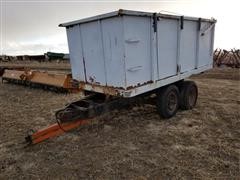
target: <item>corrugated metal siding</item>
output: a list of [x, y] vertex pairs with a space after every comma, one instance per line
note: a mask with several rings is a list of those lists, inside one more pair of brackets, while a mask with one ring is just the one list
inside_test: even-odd
[[[210, 29], [212, 30], [206, 32], [203, 36], [201, 35], [200, 34], [199, 41], [199, 54], [198, 67], [199, 67], [203, 66], [207, 64], [211, 64], [212, 62], [213, 45], [212, 38], [214, 30], [214, 28]], [[209, 25], [209, 23], [205, 22], [206, 23], [202, 23], [202, 27]]]
[[197, 52], [196, 53], [197, 40], [197, 36], [199, 32], [198, 30], [198, 26], [197, 22], [191, 21], [185, 21], [184, 23], [184, 27], [181, 31], [180, 29], [181, 34], [180, 41], [180, 58], [179, 62], [181, 66], [181, 71], [182, 73], [193, 69], [195, 68], [195, 64]]
[[151, 40], [150, 41], [151, 33], [151, 28], [149, 25], [150, 18], [148, 17], [125, 16], [123, 16], [124, 29], [124, 33], [125, 55], [126, 71], [126, 75], [127, 87], [145, 83], [151, 80]]
[[72, 74], [75, 79], [81, 81], [85, 81], [84, 69], [83, 58], [83, 53], [81, 41], [79, 25], [78, 25], [71, 27], [67, 28], [68, 45], [69, 47], [70, 59]]
[[175, 75], [177, 74], [177, 42], [178, 36], [177, 38], [178, 26], [178, 21], [176, 20], [161, 19], [158, 23], [157, 31], [158, 45], [158, 60], [159, 76], [158, 78], [160, 79]]
[[124, 87], [126, 86], [125, 81], [125, 66], [123, 37], [122, 18], [123, 17], [114, 17], [114, 18], [102, 20], [101, 22], [102, 28], [103, 41], [104, 53], [106, 67], [107, 85], [117, 87]]
[[81, 33], [81, 37], [83, 45], [84, 59], [85, 63], [86, 75], [87, 82], [98, 83], [102, 85], [106, 85], [105, 66], [105, 61], [103, 52], [102, 39], [101, 34], [100, 25], [99, 21], [96, 21], [87, 23], [80, 25]]

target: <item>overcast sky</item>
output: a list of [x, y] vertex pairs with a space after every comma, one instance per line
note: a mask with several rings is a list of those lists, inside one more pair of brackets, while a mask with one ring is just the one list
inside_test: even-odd
[[75, 0], [65, 1], [57, 0], [59, 1], [44, 0], [40, 1], [28, 0], [23, 1], [19, 0], [0, 0], [0, 14], [1, 18], [0, 29], [0, 37], [1, 49], [0, 54], [18, 55], [19, 54], [41, 54], [48, 51], [61, 52], [68, 52], [67, 40], [65, 28], [57, 26], [61, 23], [79, 19], [113, 11], [120, 9], [125, 9], [156, 12], [169, 11], [184, 15], [209, 18], [213, 17], [218, 20], [216, 27], [215, 42], [215, 48], [223, 48], [227, 49], [236, 48], [240, 48], [240, 25], [239, 21], [240, 13], [240, 3], [236, 0], [221, 1], [219, 0], [214, 1], [200, 0], [187, 0], [183, 1], [179, 0], [151, 1], [113, 1], [81, 1]]

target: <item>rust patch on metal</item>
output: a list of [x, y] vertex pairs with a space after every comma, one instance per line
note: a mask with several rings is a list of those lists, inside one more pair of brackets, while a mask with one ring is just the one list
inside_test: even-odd
[[120, 95], [120, 91], [124, 90], [124, 88], [123, 87], [119, 87], [105, 86], [94, 83], [90, 83], [82, 82], [83, 81], [79, 82], [79, 89], [84, 90], [97, 92], [101, 93], [115, 96], [119, 96]]
[[129, 90], [142, 86], [153, 83], [153, 81], [151, 80], [143, 83], [139, 83], [135, 86], [129, 86], [125, 89], [128, 90]]
[[97, 92], [101, 93], [115, 96], [119, 96], [121, 93], [122, 92], [126, 90], [130, 90], [138, 87], [153, 83], [153, 81], [151, 80], [146, 82], [140, 84], [140, 83], [135, 86], [130, 86], [126, 88], [126, 89], [122, 87], [106, 86], [101, 85], [94, 83], [82, 82], [84, 81], [79, 82], [79, 89], [84, 90]]

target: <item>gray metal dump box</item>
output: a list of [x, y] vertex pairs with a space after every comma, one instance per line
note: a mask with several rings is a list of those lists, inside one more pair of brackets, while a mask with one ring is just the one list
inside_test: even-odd
[[59, 26], [66, 27], [70, 54], [70, 59], [73, 78], [79, 81], [82, 89], [113, 95], [120, 95], [126, 97], [132, 97], [184, 79], [194, 74], [202, 72], [212, 68], [213, 60], [213, 56], [214, 28], [216, 20], [172, 15], [124, 10], [117, 11], [72, 22], [61, 24]]

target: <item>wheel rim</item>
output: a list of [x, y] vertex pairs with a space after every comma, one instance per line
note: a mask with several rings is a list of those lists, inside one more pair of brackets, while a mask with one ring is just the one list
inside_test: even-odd
[[193, 107], [195, 105], [196, 101], [197, 92], [195, 87], [193, 85], [190, 89], [189, 93], [189, 97], [188, 98], [190, 107]]
[[168, 111], [173, 112], [176, 110], [178, 102], [176, 93], [172, 92], [170, 92], [168, 96], [168, 101], [167, 105]]

